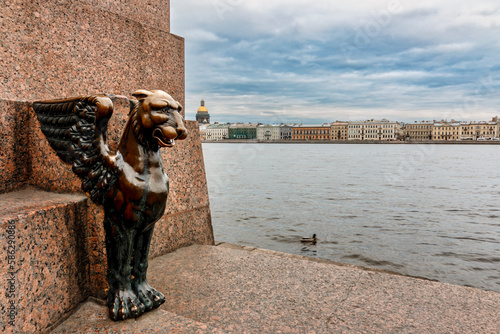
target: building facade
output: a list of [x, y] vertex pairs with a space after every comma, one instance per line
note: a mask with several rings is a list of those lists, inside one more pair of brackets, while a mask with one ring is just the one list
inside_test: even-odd
[[449, 122], [444, 121], [440, 122], [433, 123], [433, 140], [441, 141], [456, 140], [461, 139], [462, 124], [458, 122], [453, 122], [455, 121]]
[[200, 124], [200, 133], [202, 140], [213, 141], [228, 139], [246, 139], [264, 141], [278, 141], [282, 140], [313, 141], [329, 140], [338, 141], [348, 140], [371, 141], [424, 141], [435, 140], [439, 141], [468, 140], [500, 140], [500, 124], [495, 116], [490, 122], [458, 122], [453, 120], [449, 121], [423, 121], [411, 123], [406, 123], [393, 122], [386, 119], [346, 122], [337, 121], [330, 124], [326, 123], [320, 125], [284, 124], [275, 125], [256, 123], [233, 123], [219, 124], [216, 120], [215, 124]]
[[330, 136], [331, 140], [347, 140], [348, 138], [348, 122], [335, 122], [331, 124]]
[[292, 140], [330, 140], [330, 124], [326, 123], [321, 125], [297, 125], [292, 128]]
[[210, 124], [205, 127], [205, 140], [210, 141], [220, 141], [228, 138], [229, 136], [228, 130], [229, 128], [229, 124]]
[[280, 127], [280, 139], [283, 140], [291, 140], [292, 138], [292, 131], [293, 125], [287, 124], [282, 124]]
[[257, 125], [259, 124], [245, 123], [237, 123], [235, 124], [231, 124], [228, 129], [228, 139], [256, 139], [257, 137]]
[[472, 140], [485, 139], [498, 138], [499, 134], [498, 133], [498, 118], [493, 118], [491, 122], [471, 122], [467, 124], [462, 124], [461, 140]]
[[348, 140], [361, 140], [363, 141], [368, 140], [389, 141], [393, 141], [397, 139], [398, 129], [401, 125], [398, 123], [390, 121], [386, 119], [379, 120], [375, 120], [371, 119], [373, 120], [348, 122]]
[[433, 136], [433, 128], [434, 122], [428, 121], [414, 122], [416, 123], [407, 123], [405, 126], [405, 140], [416, 141], [421, 141], [432, 140]]
[[278, 125], [269, 125], [271, 124], [263, 125], [262, 124], [257, 126], [257, 130], [256, 134], [257, 140], [264, 141], [273, 141], [280, 140], [280, 126]]

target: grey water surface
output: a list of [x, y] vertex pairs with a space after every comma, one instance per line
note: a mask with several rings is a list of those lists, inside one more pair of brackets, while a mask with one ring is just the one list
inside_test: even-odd
[[[203, 148], [214, 230], [216, 240], [326, 259], [433, 279], [445, 282], [500, 292], [500, 145], [402, 145], [380, 144], [256, 144], [204, 143]], [[300, 237], [318, 234], [316, 245], [300, 243]]]

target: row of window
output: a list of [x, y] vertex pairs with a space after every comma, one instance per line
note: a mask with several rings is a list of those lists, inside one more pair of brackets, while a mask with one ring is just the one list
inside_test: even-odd
[[406, 125], [406, 128], [409, 129], [431, 129], [432, 127], [432, 125]]
[[354, 139], [374, 139], [372, 138], [376, 139], [381, 138], [392, 139], [395, 137], [392, 135], [385, 134], [383, 135], [367, 135], [363, 136], [359, 135], [349, 135], [349, 138]]
[[390, 124], [376, 125], [366, 125], [362, 124], [364, 125], [349, 125], [350, 128], [390, 128], [394, 127], [394, 124]]
[[325, 135], [329, 133], [329, 130], [295, 130], [294, 133], [297, 134], [301, 135], [304, 134], [325, 134]]

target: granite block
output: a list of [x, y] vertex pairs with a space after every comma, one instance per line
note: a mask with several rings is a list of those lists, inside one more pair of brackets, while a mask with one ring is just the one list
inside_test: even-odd
[[92, 225], [94, 217], [88, 214], [88, 198], [78, 195], [49, 193], [33, 189], [24, 190], [0, 195], [0, 259], [0, 276], [2, 283], [2, 290], [0, 294], [0, 329], [5, 333], [36, 333], [42, 331], [88, 296], [89, 266], [85, 234], [87, 226]]
[[209, 206], [208, 190], [204, 164], [203, 153], [197, 121], [184, 121], [189, 134], [185, 140], [181, 141], [177, 141], [175, 146], [171, 150], [165, 149], [162, 150], [163, 163], [164, 169], [170, 180], [170, 188], [169, 197], [167, 203], [166, 214], [174, 214], [180, 212], [189, 211], [195, 208]]
[[29, 138], [29, 132], [27, 118], [29, 103], [17, 103], [12, 101], [0, 100], [0, 190], [0, 194], [18, 189], [27, 181], [30, 173], [30, 167], [28, 150]]
[[111, 12], [131, 20], [168, 32], [170, 31], [170, 1], [168, 0], [157, 1], [137, 0], [80, 0], [90, 5], [97, 7], [103, 10]]
[[167, 254], [177, 249], [195, 244], [206, 245], [214, 245], [214, 240], [211, 222], [210, 209], [208, 205], [202, 207], [198, 207], [192, 210], [171, 214], [166, 214], [156, 225], [150, 249], [150, 258]]
[[[103, 93], [130, 94], [139, 88], [150, 89], [161, 89], [167, 91], [180, 103], [184, 105], [184, 39], [163, 30], [149, 17], [153, 16], [164, 22], [168, 21], [165, 12], [158, 16], [142, 12], [143, 18], [135, 17], [131, 13], [136, 11], [129, 1], [99, 1], [99, 6], [92, 5], [93, 1], [54, 0], [40, 1], [6, 0], [2, 6], [2, 15], [0, 19], [0, 54], [0, 98], [14, 100], [32, 100], [49, 99]], [[143, 6], [150, 6], [152, 11], [169, 5], [137, 0]]]

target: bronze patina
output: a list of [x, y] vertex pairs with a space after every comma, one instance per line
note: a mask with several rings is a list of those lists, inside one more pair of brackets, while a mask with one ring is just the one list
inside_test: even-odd
[[162, 293], [149, 286], [146, 276], [150, 243], [155, 223], [164, 215], [169, 188], [168, 178], [163, 169], [160, 148], [174, 146], [174, 140], [182, 140], [188, 136], [180, 112], [183, 107], [168, 94], [160, 90], [137, 90], [130, 101], [130, 113], [116, 152], [111, 151], [107, 144], [106, 134], [108, 122], [113, 112], [113, 103], [107, 95], [85, 96], [63, 100], [34, 102], [33, 107], [37, 114], [43, 132], [57, 154], [63, 161], [72, 165], [73, 172], [82, 180], [82, 188], [95, 203], [103, 205], [105, 216], [103, 222], [106, 234], [106, 246], [108, 267], [107, 276], [109, 286], [108, 303], [110, 317], [114, 320], [122, 320], [136, 317], [161, 305], [165, 300]]

